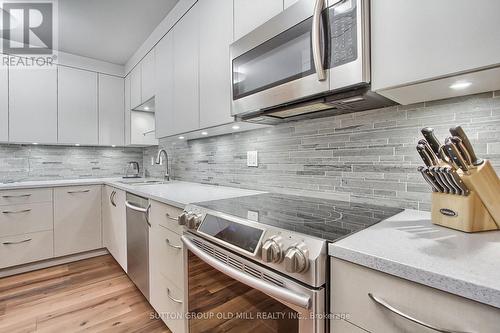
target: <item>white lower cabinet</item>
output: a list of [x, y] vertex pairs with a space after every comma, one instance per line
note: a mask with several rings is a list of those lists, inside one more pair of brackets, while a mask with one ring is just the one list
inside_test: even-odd
[[[331, 302], [332, 312], [336, 315], [347, 315], [349, 322], [369, 332], [377, 333], [426, 332], [437, 332], [395, 314], [374, 301], [369, 294], [403, 313], [429, 325], [448, 332], [471, 332], [492, 333], [497, 332], [500, 325], [500, 309], [486, 305], [416, 283], [338, 259], [332, 258], [331, 263]], [[338, 320], [331, 320], [331, 328], [333, 333], [356, 332], [363, 332]], [[345, 330], [340, 328], [349, 327]]]
[[[187, 332], [187, 320], [182, 316], [187, 310], [185, 294], [184, 250], [179, 233], [174, 232], [177, 228], [177, 223], [173, 218], [180, 209], [153, 201], [152, 200], [150, 214], [150, 221], [152, 225], [150, 232], [150, 287], [151, 303], [154, 308], [160, 315], [162, 319], [173, 333], [178, 333]], [[164, 226], [172, 226], [172, 229], [168, 229]]]
[[53, 249], [53, 230], [45, 231], [12, 236], [0, 237], [0, 269], [33, 262], [46, 259], [52, 258], [54, 254]]
[[101, 185], [95, 185], [91, 186], [84, 186], [62, 187], [54, 189], [54, 244], [55, 256], [63, 256], [98, 249], [102, 247], [101, 232], [101, 211], [99, 208], [101, 205]]
[[127, 239], [126, 216], [126, 209], [125, 205], [126, 195], [124, 191], [108, 186], [103, 186], [102, 205], [102, 231], [103, 247], [106, 247], [111, 254], [120, 265], [126, 273], [127, 270]]

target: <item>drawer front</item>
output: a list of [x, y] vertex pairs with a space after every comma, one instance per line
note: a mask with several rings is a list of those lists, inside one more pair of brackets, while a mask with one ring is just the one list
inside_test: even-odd
[[183, 254], [183, 244], [180, 238], [180, 236], [169, 230], [159, 225], [154, 231], [155, 237], [154, 242], [155, 246], [154, 246], [156, 253], [152, 255], [155, 261], [154, 264], [158, 268], [158, 272], [175, 284], [177, 288], [184, 290], [184, 280], [183, 269], [184, 265]]
[[336, 320], [332, 320], [330, 321], [331, 325], [331, 332], [334, 333], [367, 333], [368, 331], [362, 329], [344, 320], [338, 319]]
[[183, 234], [183, 226], [178, 225], [178, 215], [182, 214], [183, 210], [172, 206], [160, 203], [155, 201], [151, 201], [151, 223], [162, 226], [178, 234]]
[[52, 258], [53, 256], [53, 231], [44, 231], [42, 232], [32, 233], [15, 236], [9, 236], [0, 238], [0, 268], [4, 268], [32, 262]]
[[345, 313], [349, 315], [348, 320], [358, 326], [373, 333], [436, 332], [396, 315], [377, 303], [368, 296], [369, 293], [402, 312], [412, 317], [435, 327], [451, 331], [491, 333], [497, 332], [500, 325], [500, 309], [492, 307], [451, 294], [357, 265], [338, 259], [332, 259], [331, 301], [333, 313]]
[[40, 189], [34, 189], [6, 190], [0, 191], [0, 205], [25, 204], [29, 203], [52, 202], [52, 188], [42, 188]]
[[187, 332], [187, 321], [183, 317], [177, 318], [174, 316], [181, 316], [186, 313], [185, 308], [184, 293], [161, 275], [152, 276], [152, 285], [151, 302], [153, 306], [170, 330], [174, 333], [182, 333]]
[[5, 236], [17, 235], [36, 232], [40, 231], [53, 230], [53, 207], [51, 202], [46, 203], [37, 203], [17, 205], [8, 205], [0, 207], [0, 235]]

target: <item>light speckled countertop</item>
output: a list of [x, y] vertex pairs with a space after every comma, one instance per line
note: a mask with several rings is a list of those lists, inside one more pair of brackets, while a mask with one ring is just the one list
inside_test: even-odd
[[422, 284], [499, 308], [500, 308], [500, 231], [469, 234], [434, 225], [431, 222], [429, 213], [411, 210], [407, 210], [399, 214], [335, 243], [329, 245], [329, 254], [335, 257]]
[[55, 187], [68, 186], [109, 185], [137, 195], [161, 202], [183, 209], [187, 204], [191, 203], [214, 200], [265, 193], [263, 192], [255, 191], [236, 188], [177, 181], [172, 181], [164, 184], [146, 185], [135, 185], [122, 183], [129, 181], [137, 181], [141, 179], [134, 179], [126, 180], [119, 178], [101, 178], [99, 179], [77, 179], [61, 180], [31, 181], [0, 184], [0, 190], [28, 189], [33, 188]]

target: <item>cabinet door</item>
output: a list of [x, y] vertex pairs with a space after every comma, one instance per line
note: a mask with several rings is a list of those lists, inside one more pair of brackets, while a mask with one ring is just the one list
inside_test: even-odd
[[175, 134], [175, 131], [173, 123], [174, 115], [174, 63], [173, 40], [173, 32], [169, 31], [160, 41], [155, 48], [155, 65], [157, 73], [156, 78], [156, 83], [155, 87], [156, 91], [155, 96], [155, 122], [156, 138], [161, 138]]
[[99, 145], [124, 145], [124, 79], [109, 75], [99, 74]]
[[116, 189], [106, 185], [103, 189], [102, 204], [102, 221], [103, 225], [102, 232], [103, 246], [106, 247], [111, 254], [124, 270], [126, 273], [127, 269], [127, 249], [126, 226], [125, 192], [121, 190]]
[[0, 142], [8, 142], [8, 105], [8, 66], [4, 64], [4, 59], [7, 60], [7, 56], [1, 56], [2, 63], [0, 65]]
[[75, 143], [93, 145], [98, 144], [98, 116], [97, 93], [97, 73], [93, 72], [60, 66], [58, 72], [58, 143], [75, 144]]
[[131, 95], [131, 75], [127, 75], [124, 80], [124, 86], [125, 90], [124, 95], [125, 99], [124, 103], [125, 107], [125, 121], [124, 125], [125, 129], [125, 145], [130, 145], [131, 143], [131, 105], [130, 101]]
[[11, 142], [28, 143], [41, 143], [50, 144], [57, 143], [57, 68], [20, 68], [11, 67], [9, 70], [9, 133]]
[[182, 133], [192, 131], [199, 128], [199, 99], [198, 72], [199, 66], [199, 7], [197, 3], [184, 16], [173, 29], [174, 35], [174, 117], [174, 127], [176, 133]]
[[154, 88], [155, 80], [155, 60], [154, 49], [147, 54], [141, 62], [141, 103], [143, 103], [154, 97], [155, 93], [155, 86]]
[[130, 97], [131, 109], [132, 109], [142, 104], [142, 98], [141, 69], [141, 65], [140, 63], [131, 71], [130, 75], [131, 83], [131, 93]]
[[[215, 1], [203, 0], [198, 2], [199, 10], [201, 14], [199, 28], [200, 56], [199, 61], [200, 67], [199, 76], [200, 98], [200, 127], [204, 128], [229, 123], [234, 120], [231, 116], [230, 101], [231, 103], [230, 60], [229, 46], [233, 38], [232, 24], [233, 24], [233, 0], [223, 0]], [[217, 20], [212, 19], [217, 16]]]
[[234, 0], [234, 39], [237, 40], [279, 13], [283, 10], [283, 0]]
[[55, 256], [62, 256], [92, 250], [102, 248], [101, 233], [101, 186], [76, 186], [74, 187], [63, 187], [54, 189], [54, 244]]

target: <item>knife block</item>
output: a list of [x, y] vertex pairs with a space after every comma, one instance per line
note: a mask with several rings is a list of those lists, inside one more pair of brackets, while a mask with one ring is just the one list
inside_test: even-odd
[[461, 196], [435, 192], [432, 193], [432, 207], [431, 211], [432, 217], [432, 223], [438, 225], [470, 233], [475, 232], [494, 230], [499, 230], [500, 228], [488, 211], [476, 192], [472, 191], [468, 196]]
[[476, 168], [470, 170], [470, 175], [467, 175], [460, 171], [461, 178], [470, 190], [476, 192], [476, 193], [488, 211], [497, 224], [500, 224], [500, 180], [489, 160], [485, 160], [483, 164]]

